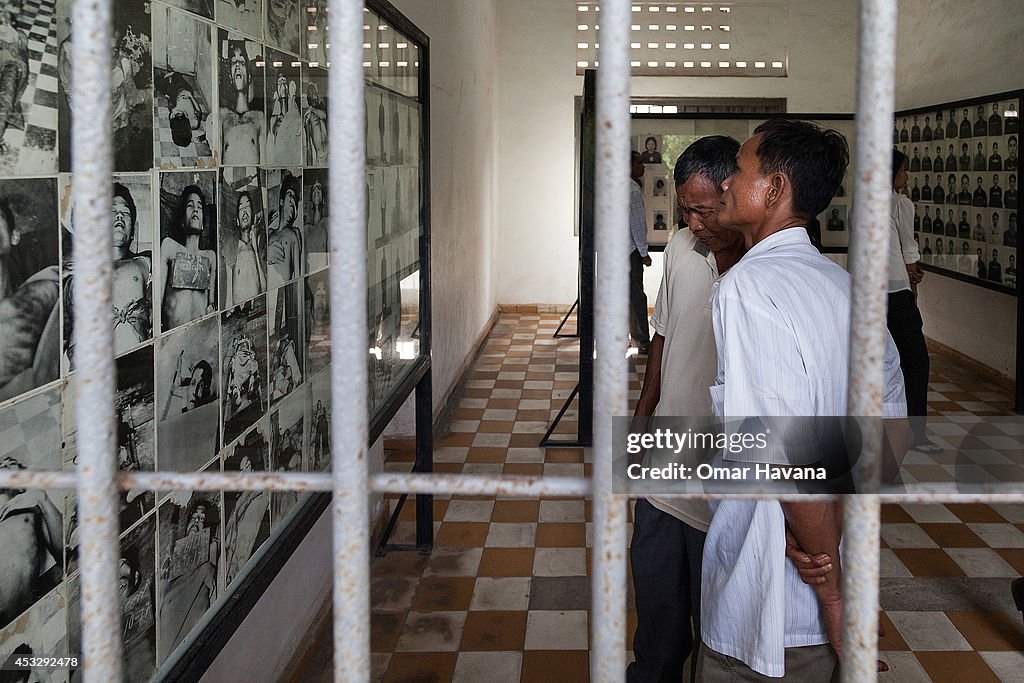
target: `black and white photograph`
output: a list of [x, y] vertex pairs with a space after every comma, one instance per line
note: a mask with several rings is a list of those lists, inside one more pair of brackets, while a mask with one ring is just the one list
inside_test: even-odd
[[218, 573], [221, 560], [221, 520], [220, 493], [175, 491], [162, 500], [158, 508], [158, 532], [159, 564], [157, 586], [159, 633], [157, 652], [158, 661], [163, 661], [172, 650], [187, 636], [218, 596]]
[[267, 86], [266, 109], [267, 128], [265, 149], [266, 153], [265, 164], [279, 166], [300, 166], [303, 162], [303, 130], [304, 122], [302, 102], [300, 63], [296, 58], [275, 50], [268, 49], [266, 75]]
[[224, 444], [229, 444], [264, 415], [268, 407], [267, 305], [265, 294], [242, 304], [222, 313], [221, 334], [221, 378], [223, 390], [222, 408], [224, 431]]
[[656, 178], [652, 184], [652, 197], [666, 197], [668, 194], [668, 187], [670, 183], [664, 178]]
[[399, 186], [401, 194], [401, 224], [404, 231], [418, 232], [421, 226], [421, 199], [420, 172], [418, 167], [406, 165], [399, 170]]
[[153, 17], [154, 32], [157, 37], [154, 50], [154, 86], [156, 101], [154, 113], [156, 166], [160, 168], [212, 167], [217, 147], [213, 114], [213, 63], [214, 55], [211, 27], [188, 14], [157, 5]]
[[[224, 553], [222, 585], [229, 586], [248, 560], [269, 536], [271, 527], [270, 512], [271, 493], [263, 491], [224, 492]], [[267, 418], [263, 418], [241, 437], [231, 450], [225, 452], [224, 471], [247, 472], [269, 470], [270, 446], [266, 434]]]
[[660, 150], [661, 146], [661, 136], [650, 135], [645, 138], [643, 151], [641, 151], [641, 162], [646, 165], [651, 164], [657, 164], [659, 165], [663, 163], [662, 155]]
[[[113, 275], [113, 309], [114, 353], [119, 355], [127, 352], [152, 338], [153, 330], [152, 284], [154, 240], [155, 233], [151, 176], [147, 174], [121, 174], [114, 177], [111, 219], [114, 252]], [[74, 226], [71, 222], [70, 190], [70, 176], [61, 175], [60, 180], [63, 322], [63, 346], [65, 367], [74, 370], [74, 303], [75, 263], [73, 251]]]
[[[41, 598], [58, 586], [63, 576], [62, 548], [63, 536], [62, 501], [65, 493], [57, 490], [21, 489], [0, 489], [0, 535], [5, 561], [0, 564], [0, 628], [6, 627]], [[55, 387], [11, 405], [0, 411], [0, 470], [44, 469], [61, 470], [60, 440], [61, 436], [60, 410], [60, 390]]]
[[166, 332], [217, 310], [217, 259], [216, 248], [217, 226], [216, 195], [217, 173], [213, 171], [161, 172], [160, 177], [160, 247], [159, 268], [161, 329]]
[[827, 231], [834, 232], [839, 232], [847, 230], [847, 208], [845, 205], [833, 204], [824, 212], [821, 219]]
[[331, 464], [331, 453], [330, 432], [332, 408], [332, 402], [330, 376], [330, 372], [322, 372], [310, 382], [308, 414], [310, 418], [308, 432], [309, 442], [306, 451], [309, 460], [308, 465], [309, 471], [323, 471], [329, 469]]
[[[304, 430], [308, 386], [304, 386], [302, 390], [294, 393], [269, 415], [270, 453], [271, 470], [277, 472], [304, 472], [302, 448], [306, 441]], [[273, 492], [271, 496], [272, 518], [274, 526], [278, 525], [295, 504], [300, 496], [299, 492]]]
[[[668, 230], [668, 211], [664, 208], [656, 208], [648, 210], [648, 221], [649, 231], [665, 234]], [[665, 238], [659, 236], [660, 241]]]
[[418, 168], [420, 151], [420, 103], [409, 101], [401, 101], [402, 114], [400, 118], [403, 122], [401, 140], [406, 164], [412, 165]]
[[264, 110], [265, 62], [263, 46], [238, 34], [230, 34], [221, 28], [218, 41], [219, 51], [218, 66], [221, 130], [221, 164], [226, 165], [259, 165], [264, 161], [263, 146], [267, 131], [266, 115]]
[[211, 316], [197, 323], [161, 337], [157, 344], [156, 412], [159, 449], [158, 458], [159, 469], [173, 471], [197, 471], [212, 459], [219, 449], [219, 388], [220, 366], [219, 344], [220, 338], [218, 316]]
[[298, 57], [300, 49], [300, 23], [304, 25], [300, 18], [299, 8], [300, 3], [293, 0], [264, 0], [265, 5], [265, 21], [264, 28], [266, 41], [269, 46], [289, 53]]
[[389, 152], [395, 145], [391, 140], [392, 136], [391, 127], [394, 123], [388, 108], [395, 102], [390, 94], [379, 88], [367, 85], [365, 89], [366, 117], [366, 152], [368, 165], [387, 165], [393, 163], [389, 156]]
[[304, 338], [302, 331], [302, 317], [304, 306], [304, 300], [301, 281], [295, 281], [270, 292], [268, 299], [269, 339], [269, 391], [271, 404], [275, 404], [290, 394], [304, 382], [303, 366]]
[[264, 0], [215, 0], [218, 23], [229, 27], [261, 42], [263, 38], [263, 22]]
[[[151, 30], [151, 2], [130, 0], [115, 0], [113, 14], [113, 38], [112, 68], [114, 171], [142, 171], [152, 167], [153, 112], [153, 89], [152, 72], [154, 47]], [[70, 24], [70, 0], [60, 0], [57, 9], [61, 42], [57, 58], [57, 85], [61, 91], [58, 98], [61, 102], [59, 122], [60, 138], [60, 170], [70, 171], [71, 89], [71, 41], [73, 29]]]
[[305, 277], [305, 331], [307, 348], [306, 363], [307, 376], [315, 375], [330, 364], [330, 326], [329, 269], [325, 269]]
[[56, 9], [54, 0], [4, 0], [0, 6], [0, 70], [4, 75], [4, 86], [0, 91], [0, 176], [51, 174], [57, 171], [58, 101], [62, 96], [58, 91], [58, 33], [55, 29]]
[[302, 16], [306, 23], [307, 32], [302, 43], [302, 56], [306, 61], [310, 62], [310, 66], [320, 66], [325, 67], [327, 63], [327, 23], [328, 15], [327, 0], [303, 0], [302, 4], [303, 10]]
[[305, 169], [303, 187], [303, 210], [304, 224], [303, 233], [306, 263], [306, 272], [312, 273], [327, 267], [329, 260], [329, 220], [328, 197], [328, 171], [324, 169]]
[[[214, 16], [213, 0], [165, 0], [167, 4], [179, 9], [194, 13], [206, 19], [212, 20]], [[222, 18], [221, 23], [225, 23]]]
[[0, 369], [0, 403], [59, 378], [60, 368], [60, 300], [59, 250], [56, 177], [0, 180], [0, 323], [8, 332], [0, 336], [0, 358], [5, 359]]
[[303, 225], [302, 208], [302, 170], [273, 169], [264, 171], [268, 202], [268, 237], [267, 260], [268, 265], [267, 284], [269, 288], [275, 288], [302, 276], [304, 259], [302, 230]]
[[221, 301], [225, 308], [247, 301], [266, 291], [267, 247], [266, 214], [259, 170], [254, 167], [224, 167], [221, 171], [219, 234]]
[[[46, 657], [65, 657], [69, 655], [67, 640], [67, 603], [63, 585], [52, 591], [0, 631], [0, 662], [6, 662], [11, 655]], [[31, 683], [62, 683], [68, 680], [68, 671], [39, 669], [28, 671], [3, 671], [3, 681]]]
[[328, 162], [328, 122], [327, 118], [328, 106], [328, 70], [310, 66], [303, 69], [303, 131], [305, 146], [305, 165], [315, 167], [326, 167]]

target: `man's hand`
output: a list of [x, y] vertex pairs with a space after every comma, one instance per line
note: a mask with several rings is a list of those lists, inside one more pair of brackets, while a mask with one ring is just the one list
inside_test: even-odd
[[786, 557], [792, 561], [796, 568], [802, 581], [808, 585], [814, 586], [825, 583], [825, 575], [833, 570], [831, 558], [827, 553], [822, 553], [812, 556], [801, 550], [787, 525], [786, 532]]
[[906, 265], [906, 267], [911, 284], [917, 284], [921, 282], [924, 276], [924, 273], [917, 261], [916, 263]]
[[643, 257], [643, 264], [645, 267], [649, 267], [652, 265], [652, 261], [651, 257], [648, 255]]

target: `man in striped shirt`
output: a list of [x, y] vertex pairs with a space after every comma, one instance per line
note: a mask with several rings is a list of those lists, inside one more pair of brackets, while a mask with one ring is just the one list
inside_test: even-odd
[[[727, 419], [762, 416], [846, 416], [850, 326], [850, 279], [847, 272], [820, 254], [811, 244], [804, 226], [828, 206], [844, 175], [850, 157], [845, 139], [837, 133], [802, 121], [771, 120], [759, 126], [737, 154], [737, 171], [724, 182], [719, 222], [743, 235], [748, 252], [717, 284], [712, 307], [719, 371], [711, 391], [714, 414]], [[829, 682], [838, 671], [837, 654], [841, 645], [842, 571], [840, 556], [841, 509], [838, 503], [782, 503], [771, 500], [723, 500], [715, 508], [705, 545], [701, 596], [702, 646], [698, 662], [698, 679], [707, 683], [780, 679], [803, 683]], [[885, 363], [884, 417], [906, 417], [904, 388], [896, 348], [888, 335]], [[795, 565], [786, 559], [786, 530], [807, 553], [829, 555], [833, 567], [817, 584], [803, 584]], [[895, 452], [904, 453], [911, 439], [906, 421], [888, 446]]]

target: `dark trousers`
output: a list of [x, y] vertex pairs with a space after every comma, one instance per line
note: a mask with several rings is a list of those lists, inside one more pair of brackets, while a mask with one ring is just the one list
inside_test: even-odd
[[691, 527], [675, 517], [659, 510], [644, 499], [637, 499], [634, 511], [634, 526], [630, 552], [637, 618], [637, 627], [633, 641], [635, 660], [627, 669], [627, 683], [678, 683], [682, 680], [684, 661], [692, 654], [690, 665], [691, 681], [696, 681], [696, 650], [700, 643], [700, 596], [702, 555], [706, 534]]
[[643, 257], [634, 249], [630, 255], [630, 335], [636, 347], [646, 346], [650, 343], [648, 313], [648, 304], [643, 285]]
[[929, 373], [929, 356], [922, 329], [923, 321], [912, 292], [908, 290], [888, 294], [887, 325], [900, 355], [901, 368], [904, 378], [908, 412], [916, 443], [926, 440], [926, 426], [928, 381]]

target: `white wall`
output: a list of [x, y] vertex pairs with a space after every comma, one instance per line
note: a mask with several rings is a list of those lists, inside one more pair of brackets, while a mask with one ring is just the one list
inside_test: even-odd
[[[1024, 32], [1024, 11], [1019, 0], [987, 0], [966, 5], [960, 0], [899, 0], [896, 110], [925, 106], [1024, 88], [1024, 53], [1019, 48], [1019, 38]], [[930, 273], [919, 289], [919, 304], [925, 323], [926, 335], [1008, 376], [1015, 377], [1016, 300], [1011, 296]]]
[[431, 96], [431, 179], [433, 382], [436, 409], [458, 377], [454, 376], [497, 305], [494, 228], [497, 203], [497, 102], [498, 84], [495, 48], [497, 41], [497, 0], [393, 0], [393, 4], [430, 37]]
[[[499, 4], [499, 106], [501, 125], [499, 132], [498, 301], [502, 303], [572, 304], [576, 297], [577, 242], [573, 235], [575, 147], [574, 98], [582, 93], [582, 78], [575, 74], [575, 3], [571, 0], [516, 0]], [[852, 112], [855, 100], [857, 19], [856, 3], [846, 0], [790, 0], [789, 11], [789, 41], [789, 78], [638, 78], [633, 81], [634, 95], [702, 97], [786, 97], [791, 112]]]

